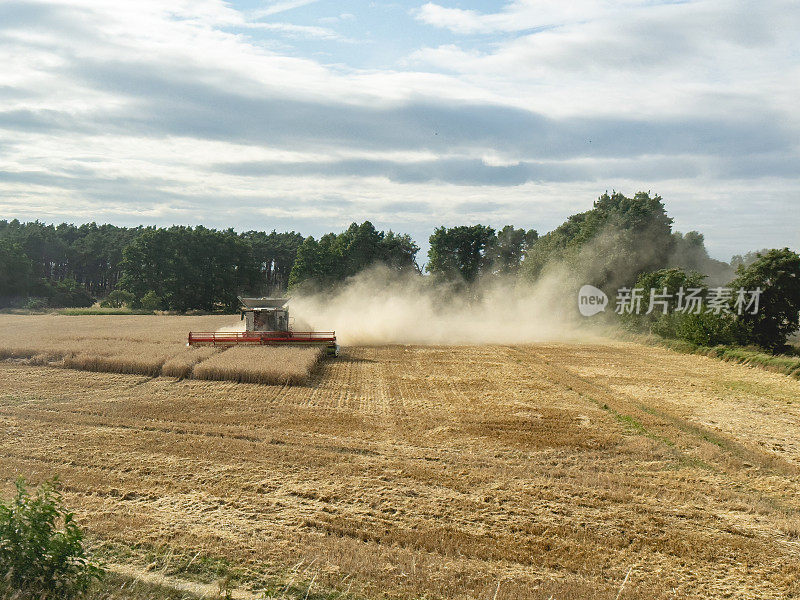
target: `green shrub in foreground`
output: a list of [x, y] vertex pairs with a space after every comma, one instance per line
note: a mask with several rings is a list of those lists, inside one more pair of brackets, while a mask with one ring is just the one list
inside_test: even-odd
[[90, 562], [83, 546], [83, 533], [63, 505], [60, 493], [55, 488], [56, 480], [42, 484], [33, 497], [27, 489], [24, 480], [20, 479], [16, 483], [16, 496], [7, 503], [0, 498], [0, 597], [15, 600], [69, 600], [81, 596], [95, 579], [99, 579], [102, 574], [100, 568]]

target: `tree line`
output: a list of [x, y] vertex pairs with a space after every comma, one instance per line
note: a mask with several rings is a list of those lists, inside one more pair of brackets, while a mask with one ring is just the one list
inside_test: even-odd
[[[294, 232], [235, 231], [183, 226], [126, 228], [93, 223], [77, 226], [68, 224], [48, 225], [37, 221], [26, 223], [2, 220], [0, 224], [0, 306], [30, 307], [89, 306], [97, 300], [114, 307], [125, 305], [183, 312], [191, 310], [236, 310], [238, 295], [278, 295], [291, 288], [321, 289], [337, 284], [377, 262], [397, 272], [423, 273], [416, 259], [420, 248], [408, 234], [377, 230], [371, 222], [354, 223], [341, 233], [328, 233], [317, 239]], [[526, 251], [537, 238], [537, 232], [508, 226], [497, 232], [489, 226], [438, 227], [431, 237], [427, 270], [438, 279], [461, 280], [470, 283], [489, 274], [517, 274]]]
[[111, 225], [47, 225], [40, 222], [0, 221], [0, 306], [89, 306], [98, 298], [108, 305], [179, 311], [231, 311], [237, 307], [237, 295], [275, 295], [298, 289], [329, 289], [377, 262], [399, 273], [428, 274], [430, 285], [447, 284], [466, 292], [495, 277], [531, 283], [555, 268], [570, 273], [573, 279], [613, 292], [616, 287], [649, 284], [670, 288], [676, 282], [708, 287], [738, 282], [766, 288], [765, 307], [758, 319], [711, 316], [627, 319], [629, 326], [698, 343], [752, 343], [771, 348], [779, 347], [798, 326], [800, 303], [800, 256], [787, 248], [735, 256], [730, 264], [709, 258], [701, 232], [675, 232], [661, 197], [642, 191], [629, 198], [617, 192], [602, 194], [588, 211], [572, 215], [560, 226], [542, 236], [535, 230], [507, 225], [498, 230], [482, 224], [435, 228], [429, 239], [430, 246], [424, 270], [417, 261], [419, 248], [408, 234], [377, 230], [371, 222], [354, 223], [341, 233], [328, 233], [317, 239], [294, 232], [214, 230], [203, 227], [118, 227]]
[[237, 293], [267, 294], [285, 289], [303, 236], [295, 232], [280, 232], [218, 230], [196, 227], [120, 227], [91, 223], [78, 226], [69, 224], [49, 225], [37, 221], [22, 223], [17, 220], [0, 220], [0, 306], [27, 306], [36, 308], [47, 306], [90, 306], [95, 300], [107, 298], [115, 293], [135, 305], [147, 296], [153, 306], [167, 310], [210, 310], [235, 308]]

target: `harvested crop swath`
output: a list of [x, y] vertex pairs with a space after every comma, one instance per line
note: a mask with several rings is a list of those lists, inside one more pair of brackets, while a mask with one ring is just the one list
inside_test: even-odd
[[101, 354], [81, 353], [65, 356], [62, 360], [62, 365], [67, 368], [91, 371], [147, 375], [155, 378], [160, 375], [162, 366], [166, 359], [165, 355], [146, 356], [132, 352], [106, 355]]
[[161, 374], [168, 377], [187, 378], [191, 375], [194, 367], [199, 363], [209, 358], [220, 350], [219, 348], [209, 347], [193, 347], [186, 349], [182, 352], [168, 359], [163, 365], [161, 369]]
[[322, 351], [318, 348], [290, 348], [262, 346], [258, 347], [242, 347], [232, 348], [217, 354], [194, 367], [193, 377], [198, 379], [221, 380], [228, 380], [246, 383], [277, 384], [300, 384], [306, 382], [315, 364], [321, 359]]
[[82, 370], [134, 374], [139, 374], [154, 377], [160, 374], [162, 365], [178, 350], [170, 345], [115, 339], [98, 340], [94, 339], [83, 340], [82, 347], [79, 351], [70, 351], [65, 353], [62, 358], [61, 366]]

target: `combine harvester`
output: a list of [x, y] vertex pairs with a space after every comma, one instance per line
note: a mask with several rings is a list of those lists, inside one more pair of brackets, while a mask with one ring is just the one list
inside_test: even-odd
[[213, 332], [189, 332], [188, 346], [210, 345], [219, 346], [258, 345], [323, 346], [327, 356], [338, 356], [339, 348], [336, 342], [335, 332], [305, 332], [293, 331], [290, 326], [289, 312], [286, 306], [290, 298], [239, 298], [242, 305], [241, 319], [245, 321], [245, 331]]

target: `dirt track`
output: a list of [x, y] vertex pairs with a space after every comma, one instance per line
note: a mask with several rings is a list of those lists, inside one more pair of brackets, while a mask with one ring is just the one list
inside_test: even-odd
[[746, 367], [632, 344], [542, 344], [529, 346], [348, 348], [338, 360], [326, 362], [310, 386], [290, 388], [83, 372], [0, 363], [0, 470], [8, 486], [18, 473], [38, 481], [57, 472], [68, 487], [67, 499], [96, 536], [128, 544], [137, 542], [217, 556], [280, 575], [303, 559], [320, 585], [337, 585], [365, 595], [506, 598], [615, 598], [627, 572], [631, 573], [620, 598], [785, 598], [800, 592], [800, 381]]

